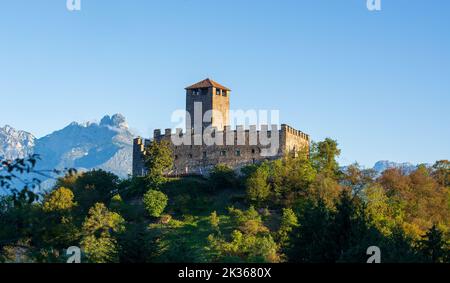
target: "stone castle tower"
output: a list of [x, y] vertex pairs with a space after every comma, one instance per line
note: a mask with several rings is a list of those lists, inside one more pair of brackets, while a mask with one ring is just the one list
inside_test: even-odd
[[[172, 148], [174, 161], [173, 169], [166, 174], [174, 176], [194, 174], [199, 175], [206, 175], [216, 164], [225, 164], [237, 170], [246, 165], [279, 158], [287, 154], [296, 154], [300, 151], [309, 151], [310, 139], [308, 135], [287, 125], [282, 124], [279, 130], [277, 125], [261, 125], [259, 131], [255, 125], [245, 129], [241, 125], [232, 130], [229, 123], [230, 96], [231, 90], [224, 86], [210, 79], [206, 79], [186, 88], [186, 133], [183, 133], [182, 129], [178, 129], [173, 133], [171, 129], [166, 129], [163, 134], [158, 128], [154, 132], [153, 141], [168, 141]], [[146, 174], [145, 163], [146, 146], [151, 143], [151, 139], [143, 139], [139, 137], [134, 140], [133, 153], [133, 167], [132, 171], [134, 176], [142, 176]], [[213, 129], [211, 136], [216, 140], [214, 144], [207, 143], [202, 138], [200, 143], [196, 142], [207, 128]], [[274, 140], [277, 145], [272, 155], [265, 154], [273, 145]], [[174, 144], [173, 140], [181, 138], [188, 142], [184, 144]], [[208, 119], [202, 118], [208, 115]], [[272, 140], [269, 145], [268, 140]]]
[[[224, 130], [225, 126], [229, 126], [229, 116], [230, 100], [229, 98], [231, 90], [213, 81], [208, 78], [200, 82], [186, 88], [186, 110], [187, 114], [186, 125], [186, 129], [194, 129], [195, 114], [202, 115], [196, 119], [200, 121], [207, 111], [211, 111], [211, 122], [204, 122], [200, 126], [204, 129], [210, 126], [214, 127], [220, 131]], [[196, 103], [202, 105], [201, 111], [194, 111]]]

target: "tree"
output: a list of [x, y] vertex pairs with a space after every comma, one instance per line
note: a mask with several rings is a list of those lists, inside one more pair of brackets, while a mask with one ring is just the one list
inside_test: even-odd
[[330, 177], [326, 174], [319, 172], [316, 177], [314, 181], [313, 181], [308, 189], [308, 193], [306, 196], [306, 198], [316, 203], [320, 201], [324, 202], [324, 203], [328, 208], [332, 209], [334, 208], [340, 192], [342, 191], [342, 187], [334, 178]]
[[235, 187], [237, 183], [236, 180], [236, 174], [234, 170], [230, 167], [228, 165], [222, 164], [217, 164], [211, 171], [209, 176], [213, 189], [217, 190], [220, 189], [224, 189], [231, 188]]
[[149, 190], [144, 196], [143, 201], [146, 209], [149, 214], [153, 217], [159, 217], [162, 213], [167, 205], [168, 199], [168, 198], [163, 192], [155, 190]]
[[332, 222], [332, 216], [330, 210], [322, 199], [320, 199], [316, 202], [309, 200], [303, 205], [298, 216], [300, 225], [294, 229], [289, 242], [289, 248], [287, 254], [290, 262], [308, 263], [327, 262], [334, 262], [335, 259], [332, 252], [334, 243], [334, 241], [329, 232], [329, 228]]
[[74, 202], [74, 196], [73, 192], [69, 189], [62, 187], [51, 192], [46, 198], [44, 202], [43, 207], [44, 211], [48, 212], [57, 211], [62, 211], [69, 210], [76, 206], [76, 202]]
[[117, 193], [119, 182], [119, 177], [112, 173], [101, 170], [92, 170], [76, 176], [76, 180], [71, 180], [73, 183], [73, 191], [75, 199], [79, 206], [81, 215], [85, 215], [88, 210], [96, 203], [110, 204], [109, 203], [113, 195]]
[[[246, 211], [244, 211], [230, 207], [229, 212], [237, 229], [233, 230], [229, 237], [225, 237], [220, 234], [216, 236], [212, 234], [208, 237], [209, 244], [207, 248], [213, 261], [224, 262], [280, 262], [281, 258], [279, 254], [279, 247], [270, 233], [270, 230], [264, 225], [258, 212], [252, 206]], [[226, 238], [231, 238], [228, 242]]]
[[364, 190], [364, 194], [366, 202], [365, 211], [368, 217], [370, 224], [377, 228], [380, 232], [387, 236], [391, 234], [397, 223], [402, 221], [401, 216], [400, 208], [396, 207], [395, 203], [391, 203], [389, 198], [386, 195], [384, 190], [381, 186], [377, 184], [373, 184]]
[[248, 178], [246, 182], [247, 194], [249, 200], [259, 205], [266, 201], [270, 195], [269, 173], [269, 169], [268, 165], [263, 164]]
[[144, 263], [151, 262], [156, 249], [157, 245], [150, 235], [146, 224], [138, 221], [137, 223], [127, 223], [125, 231], [117, 236], [118, 256], [120, 263]]
[[298, 221], [297, 217], [292, 209], [288, 208], [283, 208], [283, 212], [282, 214], [280, 227], [278, 231], [278, 237], [279, 241], [282, 245], [286, 245], [286, 244], [289, 240], [290, 233], [291, 233], [294, 228], [298, 227]]
[[169, 142], [165, 141], [160, 141], [153, 140], [147, 147], [145, 150], [145, 162], [148, 172], [146, 178], [149, 183], [149, 185], [155, 188], [159, 188], [166, 180], [164, 176], [165, 173], [172, 168], [173, 164], [173, 153], [171, 148]]
[[372, 184], [374, 181], [376, 173], [375, 170], [371, 169], [362, 170], [357, 162], [356, 163], [347, 167], [347, 168], [343, 173], [341, 177], [341, 183], [351, 189], [352, 194], [357, 195], [363, 191], [367, 186]]
[[210, 218], [210, 223], [212, 227], [214, 230], [218, 230], [219, 228], [220, 220], [219, 216], [218, 216], [216, 211], [215, 211], [211, 213]]
[[89, 211], [88, 216], [85, 220], [82, 226], [82, 230], [83, 236], [81, 244], [83, 249], [90, 261], [97, 263], [116, 262], [118, 261], [118, 252], [117, 241], [114, 234], [124, 232], [124, 219], [117, 213], [109, 211], [103, 203], [96, 203]]
[[422, 238], [419, 242], [419, 250], [423, 257], [426, 262], [437, 263], [443, 263], [447, 259], [450, 254], [449, 248], [443, 236], [443, 232], [435, 225], [433, 225]]
[[265, 163], [261, 166], [268, 166], [269, 170], [269, 183], [273, 193], [272, 198], [275, 205], [279, 206], [292, 207], [295, 202], [300, 198], [303, 198], [308, 195], [308, 189], [311, 184], [316, 178], [316, 172], [306, 154], [301, 152], [295, 157], [288, 154], [281, 159]]
[[339, 167], [338, 163], [335, 159], [341, 154], [337, 141], [327, 138], [324, 141], [313, 144], [312, 148], [311, 157], [313, 163], [316, 169], [326, 175], [332, 177], [336, 177], [339, 172]]
[[442, 186], [450, 187], [450, 161], [446, 160], [439, 160], [441, 161], [436, 161], [436, 162], [432, 167], [432, 175], [438, 183]]

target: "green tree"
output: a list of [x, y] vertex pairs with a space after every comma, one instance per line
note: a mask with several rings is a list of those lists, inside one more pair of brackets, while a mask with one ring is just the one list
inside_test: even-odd
[[382, 233], [387, 236], [391, 234], [393, 229], [398, 225], [396, 224], [401, 224], [402, 220], [400, 209], [396, 207], [396, 203], [391, 203], [384, 190], [381, 186], [377, 184], [373, 184], [364, 190], [364, 194], [366, 201], [365, 212], [369, 219], [371, 225], [375, 227]]
[[118, 249], [117, 245], [116, 234], [124, 231], [124, 219], [117, 213], [109, 211], [103, 203], [96, 203], [89, 211], [88, 215], [82, 226], [83, 237], [81, 243], [83, 249], [90, 261], [97, 263], [114, 262], [118, 262]]
[[280, 227], [278, 231], [278, 237], [279, 241], [282, 245], [286, 245], [286, 244], [289, 240], [290, 233], [291, 233], [294, 228], [298, 227], [298, 219], [293, 210], [289, 208], [283, 208], [283, 212], [282, 214]]
[[119, 182], [119, 177], [112, 173], [101, 170], [93, 170], [77, 175], [75, 180], [72, 180], [73, 176], [68, 178], [70, 179], [59, 181], [64, 182], [68, 185], [73, 184], [72, 190], [79, 208], [79, 215], [85, 215], [90, 208], [96, 203], [110, 204], [109, 203], [113, 195], [117, 193]]
[[319, 199], [317, 202], [310, 200], [303, 205], [298, 216], [300, 225], [294, 229], [289, 241], [289, 248], [287, 254], [290, 262], [310, 263], [319, 262], [334, 262], [335, 260], [333, 253], [334, 240], [329, 233], [330, 226], [332, 222], [332, 216], [331, 212], [323, 200]]
[[149, 214], [153, 217], [159, 217], [162, 213], [167, 205], [168, 199], [168, 198], [163, 192], [155, 190], [149, 190], [144, 196], [143, 201], [146, 209]]
[[125, 231], [117, 236], [118, 255], [120, 263], [143, 263], [152, 262], [154, 254], [156, 250], [157, 245], [152, 237], [151, 237], [146, 224], [141, 222], [137, 222], [135, 223], [127, 223]]
[[146, 178], [149, 183], [149, 185], [155, 188], [159, 188], [167, 179], [163, 176], [173, 167], [173, 152], [168, 141], [158, 141], [154, 140], [149, 144], [145, 150], [145, 161], [148, 172]]
[[219, 216], [218, 216], [216, 211], [215, 211], [211, 213], [210, 218], [210, 223], [212, 227], [214, 230], [218, 230], [219, 228], [220, 220]]
[[312, 148], [311, 157], [313, 164], [317, 170], [330, 177], [337, 177], [339, 170], [339, 166], [336, 158], [340, 155], [341, 151], [338, 147], [338, 142], [327, 137], [324, 141], [313, 144]]
[[56, 249], [61, 250], [71, 245], [77, 244], [80, 236], [79, 230], [73, 216], [73, 210], [77, 205], [74, 201], [74, 195], [71, 190], [63, 187], [51, 191], [47, 196], [46, 196], [42, 207], [43, 213], [40, 218], [37, 226], [39, 230], [35, 232], [33, 241], [36, 246], [46, 249]]
[[[207, 248], [211, 257], [213, 262], [280, 262], [281, 258], [278, 245], [274, 240], [269, 230], [263, 223], [261, 217], [257, 211], [252, 207], [245, 211], [230, 207], [229, 212], [232, 218], [233, 223], [237, 229], [234, 229], [228, 237], [224, 235], [209, 235], [208, 240], [209, 244]], [[226, 239], [232, 239], [229, 241]]]
[[419, 242], [419, 250], [423, 257], [425, 262], [438, 263], [443, 263], [448, 258], [450, 254], [449, 248], [444, 238], [443, 233], [436, 225], [433, 225], [422, 238]]
[[236, 174], [234, 170], [230, 167], [228, 165], [222, 164], [217, 164], [211, 171], [209, 177], [209, 179], [212, 185], [212, 188], [216, 190], [221, 189], [227, 189], [235, 187], [237, 185], [236, 178]]
[[269, 198], [271, 192], [270, 188], [269, 179], [269, 168], [267, 164], [263, 164], [248, 178], [246, 182], [247, 194], [249, 200], [259, 205], [260, 205]]

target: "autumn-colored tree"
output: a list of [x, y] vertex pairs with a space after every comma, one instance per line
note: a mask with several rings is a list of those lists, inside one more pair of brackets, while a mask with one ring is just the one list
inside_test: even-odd
[[51, 192], [46, 198], [44, 202], [43, 207], [44, 211], [48, 212], [59, 211], [63, 211], [71, 209], [76, 206], [76, 202], [74, 202], [74, 196], [73, 192], [69, 189], [62, 187]]

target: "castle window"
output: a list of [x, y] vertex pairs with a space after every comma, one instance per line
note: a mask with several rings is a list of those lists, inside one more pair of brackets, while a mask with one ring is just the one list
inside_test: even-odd
[[205, 152], [207, 151], [203, 152], [203, 158], [206, 159], [207, 157], [207, 152]]
[[241, 156], [241, 151], [240, 150], [236, 150], [235, 154], [237, 155], [235, 156]]
[[175, 155], [175, 160], [179, 159], [178, 158], [178, 155]]
[[257, 152], [255, 151], [257, 150], [253, 149], [251, 150], [252, 154], [255, 154]]
[[226, 156], [226, 151], [221, 151], [220, 154], [220, 156]]

